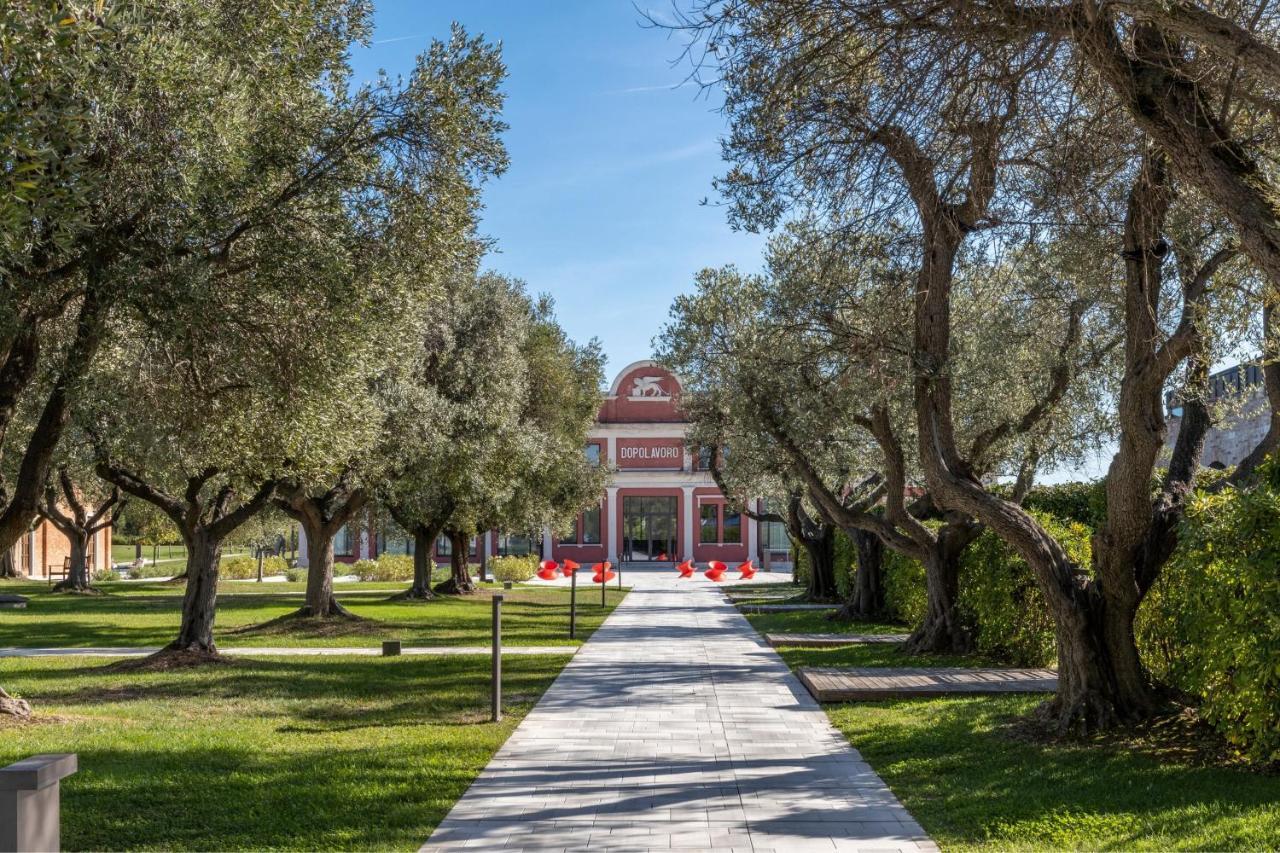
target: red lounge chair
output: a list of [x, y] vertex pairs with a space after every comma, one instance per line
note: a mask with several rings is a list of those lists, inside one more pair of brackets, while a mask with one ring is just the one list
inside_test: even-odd
[[728, 569], [727, 565], [720, 561], [713, 560], [708, 565], [708, 569], [703, 573], [707, 578], [715, 582], [720, 582], [723, 578], [724, 572]]
[[756, 570], [750, 559], [745, 562], [740, 564], [737, 569], [740, 573], [740, 579], [750, 579], [754, 577]]
[[564, 576], [568, 577], [582, 567], [577, 563], [571, 559], [566, 559], [561, 566], [561, 571]]
[[538, 577], [544, 580], [554, 580], [557, 576], [559, 567], [557, 562], [553, 560], [545, 560], [540, 563], [540, 567], [537, 573]]
[[616, 573], [610, 571], [611, 567], [611, 563], [607, 561], [595, 564], [591, 567], [595, 573], [592, 579], [592, 583], [605, 583], [616, 577]]
[[695, 568], [691, 560], [687, 560], [677, 566], [681, 578], [690, 578], [695, 572]]

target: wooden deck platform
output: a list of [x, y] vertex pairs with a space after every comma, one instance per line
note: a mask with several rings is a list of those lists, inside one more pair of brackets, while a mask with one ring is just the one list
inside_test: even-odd
[[802, 668], [797, 671], [798, 677], [818, 702], [859, 701], [958, 695], [995, 694], [1057, 691], [1057, 673], [1048, 669], [892, 668]]
[[908, 640], [909, 634], [863, 634], [841, 633], [765, 633], [765, 639], [772, 647], [835, 647], [864, 644], [897, 644]]

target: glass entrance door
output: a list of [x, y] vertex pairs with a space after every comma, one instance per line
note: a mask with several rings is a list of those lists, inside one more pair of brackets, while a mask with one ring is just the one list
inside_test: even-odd
[[624, 496], [623, 507], [623, 561], [676, 561], [678, 548], [677, 501], [676, 496]]

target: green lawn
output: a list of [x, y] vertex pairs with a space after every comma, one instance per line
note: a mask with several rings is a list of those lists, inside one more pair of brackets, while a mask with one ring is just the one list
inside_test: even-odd
[[[1208, 761], [1188, 745], [1190, 738], [1173, 736], [1118, 739], [1101, 742], [1044, 742], [1018, 734], [1043, 695], [832, 704], [824, 706], [831, 719], [944, 850], [978, 848], [986, 850], [1064, 849], [1280, 849], [1280, 777]], [[790, 666], [900, 667], [905, 666], [978, 666], [995, 664], [978, 656], [905, 655], [897, 645], [869, 644], [834, 648], [786, 648], [778, 651]], [[747, 616], [759, 631], [902, 633], [903, 626], [827, 622], [819, 612]]]
[[[172, 544], [153, 547], [148, 545], [142, 546], [142, 557], [149, 562], [156, 558], [157, 563], [184, 563], [186, 559], [186, 549], [184, 544]], [[113, 564], [131, 563], [136, 559], [137, 550], [135, 545], [113, 543], [111, 558]], [[223, 553], [225, 557], [229, 557], [249, 553], [247, 549], [226, 548]]]
[[514, 656], [504, 661], [505, 720], [490, 724], [487, 656], [375, 658], [264, 658], [238, 661], [233, 665], [145, 673], [104, 671], [101, 659], [0, 660], [0, 684], [32, 701], [38, 719], [28, 724], [0, 723], [0, 765], [37, 753], [76, 752], [82, 769], [63, 782], [62, 841], [66, 850], [176, 849], [195, 850], [417, 849], [565, 664], [568, 657]]
[[760, 633], [825, 633], [872, 634], [902, 634], [909, 633], [910, 629], [904, 625], [885, 622], [860, 622], [838, 621], [827, 618], [835, 611], [787, 611], [773, 613], [747, 614], [747, 618]]
[[1138, 748], [1124, 744], [1043, 744], [1017, 739], [1009, 723], [1029, 714], [1042, 697], [1019, 696], [944, 699], [828, 705], [828, 715], [944, 850], [979, 848], [987, 850], [1065, 849], [1084, 850], [1118, 849], [1273, 850], [1280, 846], [1280, 777], [1224, 767], [1199, 766], [1188, 757], [1155, 748]]
[[[242, 631], [298, 609], [302, 602], [304, 584], [231, 582], [220, 585], [215, 637], [220, 646], [378, 646], [382, 639], [401, 639], [405, 645], [448, 646], [489, 644], [492, 592], [504, 592], [503, 637], [507, 645], [576, 645], [584, 641], [625, 594], [625, 590], [608, 589], [608, 609], [600, 607], [599, 588], [579, 589], [577, 640], [567, 639], [569, 589], [560, 587], [520, 585], [509, 591], [487, 584], [477, 596], [443, 598], [427, 602], [388, 601], [390, 594], [404, 589], [407, 584], [339, 584], [334, 587], [339, 601], [369, 622], [342, 622], [320, 628], [294, 625], [257, 631]], [[0, 610], [0, 646], [161, 646], [173, 639], [179, 626], [182, 587], [164, 583], [104, 583], [101, 597], [70, 596], [50, 593], [46, 583], [0, 582], [0, 590], [32, 596], [26, 610]]]

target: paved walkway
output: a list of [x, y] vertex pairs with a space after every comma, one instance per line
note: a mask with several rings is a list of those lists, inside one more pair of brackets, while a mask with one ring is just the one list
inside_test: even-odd
[[800, 669], [797, 676], [819, 702], [853, 701], [977, 694], [1052, 692], [1057, 690], [1057, 673], [1051, 669], [975, 668], [839, 668], [816, 667]]
[[[159, 651], [161, 647], [2, 647], [0, 651], [0, 658], [70, 657], [75, 656], [119, 657], [142, 657]], [[219, 646], [219, 652], [226, 655], [247, 656], [377, 656], [382, 654], [381, 648], [367, 647], [233, 647]], [[490, 646], [437, 646], [433, 647], [403, 647], [401, 654], [408, 655], [490, 655]], [[553, 655], [576, 654], [581, 646], [504, 646], [503, 655]]]
[[633, 591], [586, 644], [436, 830], [423, 850], [642, 850], [679, 847], [708, 850], [803, 851], [810, 850], [935, 850], [934, 846], [876, 774], [847, 743], [783, 663], [711, 583], [701, 578], [680, 582], [670, 573], [628, 573]]

